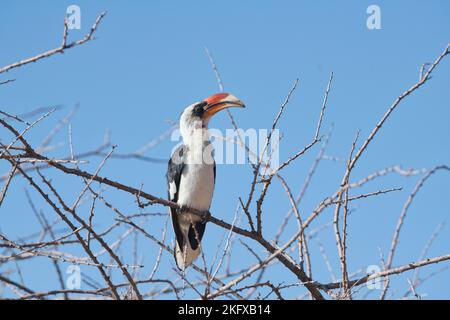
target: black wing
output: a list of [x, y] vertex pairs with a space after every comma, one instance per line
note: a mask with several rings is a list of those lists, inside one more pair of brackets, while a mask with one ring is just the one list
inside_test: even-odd
[[[166, 176], [167, 180], [168, 195], [168, 199], [173, 202], [178, 202], [178, 195], [180, 184], [181, 177], [185, 164], [184, 160], [186, 147], [182, 145], [176, 149], [168, 163], [168, 168]], [[171, 216], [176, 237], [180, 248], [182, 248], [184, 244], [183, 236], [178, 223], [178, 216], [176, 208], [170, 208]], [[175, 183], [176, 188], [176, 192], [173, 194], [170, 193], [170, 183]]]

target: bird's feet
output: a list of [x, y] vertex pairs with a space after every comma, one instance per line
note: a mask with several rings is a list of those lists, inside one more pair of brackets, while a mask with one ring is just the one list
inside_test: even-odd
[[207, 219], [211, 217], [211, 214], [209, 210], [204, 210], [206, 211], [202, 211], [201, 214], [201, 215], [203, 219]]
[[179, 212], [181, 214], [187, 213], [191, 211], [191, 210], [188, 206], [182, 205], [180, 205]]
[[194, 210], [185, 205], [181, 205], [179, 211], [180, 214], [188, 213], [192, 213], [192, 211], [196, 211], [199, 212], [199, 216], [204, 219], [209, 219], [207, 218], [211, 217], [211, 214], [209, 210], [202, 211]]

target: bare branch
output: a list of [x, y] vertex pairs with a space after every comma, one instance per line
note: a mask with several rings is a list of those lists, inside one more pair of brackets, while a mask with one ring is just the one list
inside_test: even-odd
[[38, 61], [56, 54], [64, 53], [64, 50], [72, 48], [83, 44], [93, 39], [94, 34], [96, 31], [101, 21], [106, 14], [106, 10], [98, 16], [89, 33], [85, 35], [85, 37], [77, 41], [72, 42], [68, 44], [66, 43], [67, 35], [67, 24], [65, 19], [64, 22], [64, 31], [62, 44], [58, 47], [54, 49], [45, 52], [33, 57], [22, 60], [12, 64], [6, 66], [0, 69], [0, 74], [8, 71], [14, 68], [20, 67], [27, 64]]

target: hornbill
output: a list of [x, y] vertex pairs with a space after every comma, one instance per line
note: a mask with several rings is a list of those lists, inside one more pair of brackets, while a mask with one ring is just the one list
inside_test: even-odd
[[[200, 253], [200, 243], [203, 236], [212, 199], [215, 182], [216, 170], [212, 146], [209, 139], [208, 124], [211, 117], [219, 111], [231, 107], [245, 107], [243, 103], [233, 95], [228, 93], [217, 93], [199, 102], [192, 104], [185, 109], [180, 118], [179, 128], [184, 144], [177, 148], [169, 161], [167, 173], [168, 195], [169, 200], [178, 204], [179, 208], [170, 208], [171, 217], [176, 238], [174, 253], [177, 266], [181, 270], [185, 270]], [[199, 215], [189, 212], [191, 208], [203, 213], [203, 215]]]

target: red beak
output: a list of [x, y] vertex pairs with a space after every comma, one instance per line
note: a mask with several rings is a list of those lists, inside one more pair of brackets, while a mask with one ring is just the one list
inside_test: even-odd
[[218, 93], [209, 97], [204, 100], [207, 104], [205, 108], [205, 115], [208, 119], [221, 110], [232, 107], [238, 107], [243, 108], [245, 107], [244, 103], [233, 95], [228, 93]]

